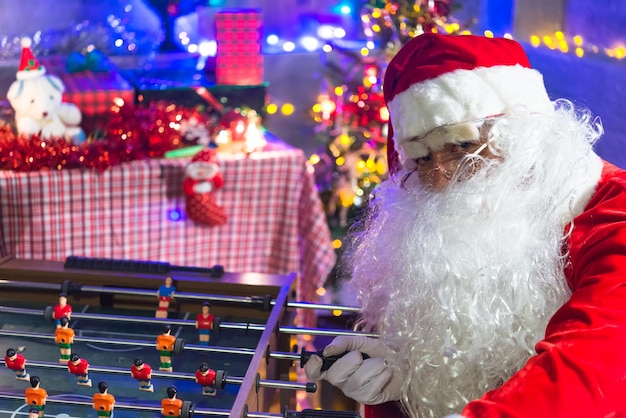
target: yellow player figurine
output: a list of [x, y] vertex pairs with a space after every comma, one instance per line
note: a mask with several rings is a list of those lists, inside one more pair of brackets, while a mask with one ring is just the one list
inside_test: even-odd
[[55, 330], [55, 340], [59, 347], [60, 352], [60, 356], [59, 363], [69, 363], [71, 356], [71, 347], [73, 342], [74, 336], [74, 332], [69, 326], [69, 321], [67, 317], [62, 317], [60, 320], [60, 327]]
[[183, 401], [177, 398], [177, 389], [173, 386], [167, 387], [167, 394], [168, 398], [162, 399], [161, 406], [161, 412], [163, 416], [170, 417], [180, 417], [182, 411]]
[[108, 393], [108, 386], [107, 382], [102, 381], [98, 383], [98, 387], [99, 393], [93, 394], [93, 407], [97, 412], [98, 417], [111, 417], [113, 412], [115, 402], [115, 398], [113, 395]]
[[155, 318], [168, 318], [168, 309], [171, 301], [174, 297], [174, 294], [176, 289], [173, 284], [173, 280], [169, 275], [165, 280], [165, 284], [160, 286], [158, 290], [157, 294], [159, 301], [158, 309], [155, 313]]
[[47, 395], [47, 391], [40, 387], [40, 378], [37, 376], [31, 376], [30, 381], [31, 387], [25, 390], [25, 398], [26, 404], [35, 408], [38, 410], [38, 417], [44, 417], [44, 410], [46, 403]]
[[169, 372], [173, 371], [171, 359], [176, 337], [171, 335], [171, 325], [165, 325], [163, 329], [163, 333], [157, 337], [156, 344], [157, 350], [159, 350], [160, 356], [160, 365], [159, 370]]

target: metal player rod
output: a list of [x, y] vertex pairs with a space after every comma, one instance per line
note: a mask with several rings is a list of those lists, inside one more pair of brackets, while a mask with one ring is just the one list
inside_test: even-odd
[[[19, 288], [28, 288], [46, 290], [62, 291], [65, 287], [78, 289], [81, 292], [119, 294], [135, 296], [145, 296], [154, 297], [156, 294], [156, 290], [147, 290], [124, 288], [94, 286], [66, 283], [62, 286], [48, 283], [29, 282], [23, 281], [0, 280], [0, 287]], [[261, 297], [245, 297], [205, 294], [181, 292], [176, 292], [175, 297], [182, 300], [205, 300], [249, 304], [263, 304], [267, 302]], [[338, 311], [354, 313], [361, 313], [361, 307], [327, 304], [321, 304], [303, 301], [286, 302], [287, 307], [292, 308]], [[272, 299], [269, 304], [273, 306], [277, 303]]]
[[[271, 380], [259, 380], [258, 385], [262, 387], [283, 389], [290, 390], [303, 390], [311, 393], [315, 391], [310, 383], [291, 382]], [[160, 378], [178, 380], [184, 380], [195, 381], [195, 374], [182, 373], [178, 372], [173, 372], [163, 373], [165, 372], [152, 371], [152, 378]], [[130, 369], [89, 365], [89, 373], [95, 373], [112, 374], [130, 376]], [[32, 361], [27, 360], [27, 367], [31, 368], [63, 370], [68, 371], [68, 366], [57, 363]], [[223, 381], [225, 384], [240, 385], [244, 383], [244, 377], [226, 375]], [[0, 358], [0, 365], [6, 365], [6, 362]]]
[[[128, 404], [115, 402], [114, 406], [115, 410], [128, 410], [144, 412], [161, 412], [161, 406], [159, 405], [140, 403], [134, 404]], [[46, 404], [72, 405], [75, 406], [87, 406], [91, 408], [93, 403], [86, 401], [64, 397], [63, 399], [55, 399], [49, 396], [46, 400]], [[214, 416], [230, 416], [231, 410], [202, 408], [202, 409], [193, 409], [193, 415]], [[24, 401], [24, 395], [18, 395], [0, 392], [0, 399]]]
[[[191, 320], [162, 318], [99, 314], [92, 314], [80, 312], [73, 312], [71, 318], [76, 319], [101, 320], [109, 322], [121, 322], [165, 324], [184, 326], [195, 326], [195, 321]], [[277, 332], [286, 334], [301, 335], [331, 336], [348, 335], [355, 336], [378, 337], [378, 334], [347, 330], [328, 329], [318, 328], [284, 327], [279, 327]], [[264, 324], [219, 322], [219, 329], [233, 329], [249, 331], [264, 331], [265, 327]], [[45, 311], [33, 309], [8, 307], [0, 306], [0, 313], [4, 313], [39, 316], [43, 314], [45, 315]]]
[[[188, 345], [184, 345], [184, 351], [210, 352], [219, 353], [247, 355], [254, 355], [255, 351], [254, 349], [211, 346]], [[74, 342], [99, 343], [117, 345], [129, 345], [137, 347], [146, 347], [155, 348], [155, 343], [137, 340], [115, 340], [84, 337], [74, 337]], [[0, 330], [0, 336], [47, 339], [54, 340], [55, 336], [51, 334], [47, 334], [23, 331], [18, 331]], [[279, 360], [302, 361], [304, 355], [290, 352], [269, 352], [266, 357]], [[178, 354], [176, 351], [174, 354]]]
[[[74, 337], [74, 342], [96, 343], [118, 345], [128, 345], [138, 347], [146, 347], [155, 348], [156, 343], [137, 340], [114, 340], [101, 338], [81, 337]], [[254, 355], [255, 349], [206, 346], [184, 345], [184, 351], [195, 351], [219, 353], [248, 355]], [[0, 330], [0, 336], [8, 336], [28, 338], [50, 339], [54, 340], [55, 336], [51, 334], [47, 334], [22, 331], [14, 331]]]
[[[109, 287], [69, 284], [70, 289], [74, 288], [79, 289], [78, 292], [97, 293], [118, 294], [132, 296], [144, 296], [155, 297], [158, 290], [147, 290], [127, 288]], [[175, 297], [182, 300], [207, 300], [248, 304], [256, 304], [260, 303], [258, 298], [205, 294], [181, 292], [176, 292]], [[63, 291], [66, 285], [23, 281], [0, 280], [0, 287], [15, 288], [25, 288], [29, 289]]]

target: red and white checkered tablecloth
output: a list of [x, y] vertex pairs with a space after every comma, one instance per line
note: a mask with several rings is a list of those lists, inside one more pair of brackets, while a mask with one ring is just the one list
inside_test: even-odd
[[19, 258], [63, 260], [69, 255], [158, 261], [164, 261], [176, 265], [203, 266], [223, 265], [227, 271], [278, 274], [299, 272], [297, 288], [299, 300], [316, 300], [315, 290], [322, 285], [334, 265], [335, 257], [328, 228], [311, 173], [302, 150], [286, 148], [253, 154], [248, 157], [221, 153], [219, 162], [225, 183], [216, 193], [217, 202], [224, 208], [229, 217], [227, 225], [216, 227], [199, 225], [186, 218], [182, 191], [183, 171], [188, 159], [159, 159], [126, 163], [101, 173], [89, 170], [69, 170], [22, 173], [0, 170], [0, 251], [2, 255], [13, 254]]

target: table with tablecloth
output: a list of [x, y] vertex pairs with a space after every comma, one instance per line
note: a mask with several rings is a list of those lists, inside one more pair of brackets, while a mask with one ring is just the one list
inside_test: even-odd
[[101, 172], [84, 169], [20, 173], [0, 170], [0, 254], [31, 259], [63, 260], [69, 255], [106, 258], [163, 261], [176, 265], [209, 267], [222, 264], [226, 271], [280, 274], [298, 272], [297, 291], [299, 300], [315, 300], [316, 289], [322, 285], [334, 265], [335, 257], [329, 231], [313, 179], [312, 171], [302, 151], [283, 145], [247, 155], [220, 153], [218, 161], [224, 180], [224, 186], [215, 192], [217, 203], [223, 207], [228, 216], [228, 222], [222, 226], [204, 226], [186, 218], [182, 186], [185, 167], [189, 159], [156, 159], [124, 163]]

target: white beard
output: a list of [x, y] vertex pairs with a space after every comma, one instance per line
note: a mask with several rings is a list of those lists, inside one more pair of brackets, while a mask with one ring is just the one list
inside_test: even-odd
[[497, 387], [523, 366], [534, 353], [534, 345], [543, 338], [548, 320], [570, 295], [563, 271], [565, 260], [562, 253], [564, 226], [581, 210], [593, 189], [597, 158], [591, 150], [590, 142], [600, 134], [587, 121], [579, 122], [567, 111], [561, 111], [554, 121], [537, 116], [519, 115], [497, 123], [492, 129], [492, 142], [504, 160], [483, 161], [481, 168], [467, 181], [454, 182], [441, 193], [418, 190], [408, 193], [399, 187], [397, 179], [389, 180], [380, 187], [371, 203], [370, 214], [353, 234], [354, 244], [346, 259], [363, 307], [363, 320], [378, 327], [383, 342], [390, 348], [389, 362], [398, 372], [407, 374], [403, 388], [403, 404], [412, 417], [439, 417], [459, 412], [466, 403]]

